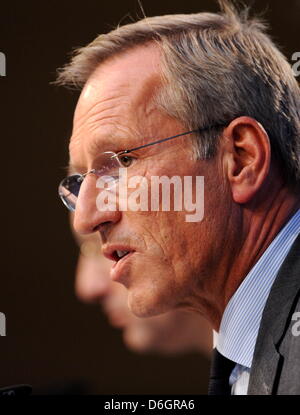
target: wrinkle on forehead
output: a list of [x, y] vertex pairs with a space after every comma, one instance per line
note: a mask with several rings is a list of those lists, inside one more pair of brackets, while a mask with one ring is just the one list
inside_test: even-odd
[[97, 129], [105, 124], [107, 128], [107, 126], [117, 124], [121, 122], [122, 113], [124, 112], [128, 104], [126, 95], [117, 95], [112, 94], [112, 95], [104, 99], [96, 100], [86, 110], [81, 112], [74, 121], [74, 132], [73, 141], [76, 137], [80, 137], [83, 130], [88, 131], [90, 135]]
[[89, 79], [84, 87], [79, 99], [74, 118], [74, 122], [83, 115], [82, 112], [88, 114], [97, 103], [105, 107], [105, 103], [113, 99], [123, 98], [127, 104], [146, 106], [161, 82], [160, 59], [160, 52], [157, 46], [153, 44], [154, 45], [138, 46], [113, 56], [98, 66]]
[[133, 137], [142, 137], [145, 132], [152, 133], [153, 124], [153, 114], [156, 110], [153, 97], [157, 90], [161, 86], [160, 53], [157, 47], [151, 46], [138, 46], [108, 59], [96, 69], [87, 82], [80, 96], [74, 116], [74, 126], [70, 144], [70, 151], [75, 150], [78, 155], [79, 147], [85, 142], [80, 152], [83, 157], [83, 151], [86, 157], [95, 144], [95, 137], [103, 136], [120, 132], [122, 136]]

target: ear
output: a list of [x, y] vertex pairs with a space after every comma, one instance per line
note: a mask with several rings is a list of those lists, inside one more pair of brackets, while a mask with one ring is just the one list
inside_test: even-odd
[[226, 161], [226, 172], [231, 188], [234, 201], [241, 204], [249, 202], [255, 195], [262, 186], [269, 172], [271, 159], [271, 148], [268, 135], [262, 125], [252, 118], [244, 116], [237, 118], [231, 122], [224, 132], [224, 136], [226, 143], [224, 156]]

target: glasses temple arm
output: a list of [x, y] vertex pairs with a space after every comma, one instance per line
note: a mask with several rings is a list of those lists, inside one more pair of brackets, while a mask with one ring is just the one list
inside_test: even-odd
[[222, 123], [211, 126], [200, 128], [183, 133], [178, 134], [170, 137], [158, 140], [154, 142], [149, 143], [138, 147], [126, 150], [123, 151], [118, 154], [120, 155], [125, 154], [150, 146], [167, 141], [175, 138], [193, 133], [194, 133], [207, 130], [214, 127], [224, 127], [228, 124], [226, 123]]

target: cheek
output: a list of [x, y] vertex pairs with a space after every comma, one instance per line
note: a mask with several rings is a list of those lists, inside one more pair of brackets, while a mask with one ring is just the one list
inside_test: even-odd
[[185, 282], [194, 274], [190, 267], [191, 262], [188, 258], [173, 254], [173, 248], [170, 244], [169, 250], [162, 250], [160, 245], [152, 242], [151, 248], [144, 254], [134, 262], [130, 270], [130, 275], [127, 286], [129, 293], [128, 301], [133, 312], [139, 316], [149, 316], [161, 313], [173, 308], [183, 300], [189, 293], [191, 284]]
[[181, 279], [183, 273], [189, 273], [189, 268], [194, 262], [194, 258], [197, 257], [199, 244], [198, 241], [203, 233], [201, 223], [189, 223], [185, 221], [185, 212], [126, 212], [129, 227], [131, 227], [133, 233], [142, 236], [144, 245], [138, 265], [144, 266], [142, 274], [148, 274], [146, 270], [151, 269], [152, 276], [162, 272], [172, 274], [173, 280]]

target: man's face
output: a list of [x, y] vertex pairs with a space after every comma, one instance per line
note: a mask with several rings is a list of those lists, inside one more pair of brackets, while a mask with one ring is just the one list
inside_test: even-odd
[[162, 315], [146, 318], [138, 318], [131, 313], [127, 304], [128, 293], [125, 287], [110, 280], [109, 271], [113, 262], [105, 258], [99, 253], [99, 241], [94, 235], [81, 239], [81, 253], [79, 257], [76, 274], [76, 292], [79, 298], [85, 302], [100, 304], [111, 325], [121, 329], [126, 346], [138, 352], [181, 353], [196, 351], [210, 355], [211, 349], [211, 329], [206, 321], [196, 313], [185, 312], [180, 310], [171, 311]]
[[[196, 298], [202, 295], [210, 284], [208, 278], [213, 272], [213, 266], [223, 248], [224, 234], [220, 234], [226, 222], [226, 212], [218, 186], [220, 182], [215, 160], [209, 161], [194, 161], [191, 137], [188, 135], [137, 151], [132, 166], [128, 168], [128, 177], [133, 173], [146, 177], [149, 182], [152, 176], [204, 176], [205, 184], [205, 204], [204, 221], [196, 223], [186, 221], [186, 212], [136, 211], [98, 211], [96, 205], [96, 198], [100, 191], [96, 187], [97, 178], [93, 175], [88, 175], [83, 182], [76, 206], [74, 221], [74, 227], [77, 232], [84, 234], [100, 231], [102, 239], [104, 254], [115, 255], [115, 251], [129, 251], [128, 255], [117, 261], [111, 272], [111, 277], [125, 286], [128, 290], [128, 303], [133, 312], [139, 316], [151, 316], [178, 307], [193, 308]], [[74, 126], [70, 144], [70, 161], [81, 174], [95, 167], [98, 154], [107, 151], [117, 152], [142, 145], [155, 140], [184, 132], [185, 128], [177, 121], [156, 108], [151, 99], [156, 88], [160, 86], [160, 57], [158, 49], [153, 46], [142, 46], [131, 50], [108, 60], [97, 68], [86, 84], [79, 99], [74, 118]]]

